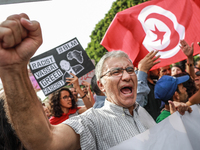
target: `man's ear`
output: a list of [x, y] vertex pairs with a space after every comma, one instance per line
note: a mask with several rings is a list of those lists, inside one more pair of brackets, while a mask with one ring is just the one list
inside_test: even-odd
[[179, 102], [180, 96], [179, 98], [179, 94], [176, 90], [173, 96], [173, 101], [175, 101]]
[[99, 88], [102, 92], [105, 92], [105, 89], [102, 83], [101, 83], [98, 79], [97, 84]]

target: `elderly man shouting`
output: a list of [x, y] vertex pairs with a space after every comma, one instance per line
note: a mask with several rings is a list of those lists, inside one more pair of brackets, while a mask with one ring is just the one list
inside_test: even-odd
[[[155, 125], [154, 121], [146, 111], [136, 103], [137, 91], [137, 78], [134, 71], [134, 67], [126, 54], [120, 51], [110, 52], [103, 56], [96, 68], [97, 83], [100, 89], [106, 94], [107, 98], [105, 102], [105, 106], [96, 110], [92, 108], [88, 110], [84, 113], [68, 120], [59, 125], [54, 126], [50, 124], [36, 95], [28, 76], [27, 65], [31, 57], [42, 43], [42, 38], [40, 24], [36, 21], [30, 21], [26, 14], [21, 14], [19, 15], [13, 15], [7, 18], [7, 20], [1, 23], [0, 28], [0, 76], [2, 80], [6, 96], [8, 108], [8, 113], [14, 128], [18, 136], [27, 149], [40, 150], [60, 150], [69, 149], [74, 150], [80, 148], [84, 150], [92, 150], [96, 149], [103, 150], [107, 149], [116, 145], [123, 141], [141, 133], [146, 130]], [[73, 82], [73, 78], [68, 80], [68, 82]]]

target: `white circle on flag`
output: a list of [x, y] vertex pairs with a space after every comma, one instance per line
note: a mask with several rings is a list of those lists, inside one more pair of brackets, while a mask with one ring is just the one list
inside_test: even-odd
[[142, 10], [138, 16], [138, 19], [142, 25], [143, 28], [146, 34], [145, 39], [144, 37], [143, 44], [144, 46], [149, 52], [155, 50], [159, 50], [158, 54], [156, 55], [161, 55], [160, 59], [161, 58], [166, 59], [164, 58], [169, 58], [177, 54], [180, 49], [179, 44], [180, 46], [180, 40], [184, 39], [185, 35], [185, 28], [183, 25], [179, 24], [176, 17], [173, 13], [158, 6], [154, 5], [149, 5], [151, 6], [148, 6], [143, 9]]

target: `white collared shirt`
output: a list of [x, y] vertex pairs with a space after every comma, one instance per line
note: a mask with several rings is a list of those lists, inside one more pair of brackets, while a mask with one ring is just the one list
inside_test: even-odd
[[68, 119], [62, 123], [67, 124], [73, 128], [76, 133], [80, 135], [80, 142], [82, 150], [105, 150], [110, 148], [120, 143], [145, 131], [156, 124], [152, 117], [147, 113], [145, 109], [141, 107], [137, 103], [134, 110], [133, 117], [129, 112], [129, 110], [120, 106], [114, 104], [106, 100], [105, 101], [105, 105], [101, 108], [97, 109], [91, 108], [82, 114], [78, 116]]

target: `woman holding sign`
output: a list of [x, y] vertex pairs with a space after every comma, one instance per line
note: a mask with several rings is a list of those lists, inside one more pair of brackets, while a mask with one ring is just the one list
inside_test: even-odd
[[49, 120], [52, 125], [56, 125], [61, 123], [69, 118], [80, 114], [84, 112], [92, 106], [91, 102], [89, 100], [86, 95], [81, 89], [78, 82], [78, 78], [75, 75], [71, 73], [71, 75], [73, 75], [73, 78], [65, 78], [68, 80], [65, 82], [69, 82], [69, 86], [71, 83], [75, 87], [77, 91], [81, 96], [85, 105], [85, 107], [77, 107], [74, 97], [70, 90], [67, 88], [62, 88], [57, 91], [53, 93], [50, 99], [51, 111], [52, 115], [53, 115]]

